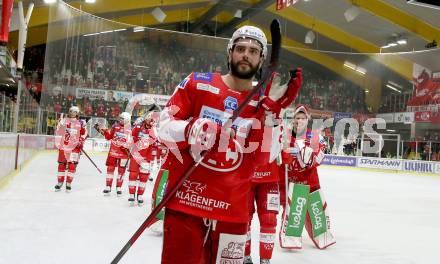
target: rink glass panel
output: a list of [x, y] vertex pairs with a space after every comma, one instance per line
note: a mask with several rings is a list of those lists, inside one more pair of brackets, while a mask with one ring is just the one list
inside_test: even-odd
[[[129, 98], [138, 93], [147, 93], [163, 106], [178, 84], [189, 74], [194, 71], [205, 72], [214, 71], [227, 73], [227, 39], [204, 36], [182, 32], [167, 31], [119, 23], [87, 14], [59, 1], [50, 7], [45, 63], [44, 90], [41, 99], [41, 105], [47, 116], [47, 122], [41, 133], [52, 133], [54, 122], [60, 113], [66, 113], [71, 105], [78, 105], [84, 118], [105, 118], [111, 124], [116, 120], [117, 115], [125, 109]], [[308, 105], [314, 119], [341, 118], [352, 118], [359, 121], [360, 127], [356, 142], [359, 142], [365, 120], [376, 116], [376, 112], [408, 112], [407, 105], [415, 92], [412, 80], [419, 78], [424, 69], [433, 77], [435, 72], [440, 72], [440, 51], [436, 49], [422, 52], [386, 53], [393, 49], [382, 49], [382, 53], [361, 54], [339, 44], [333, 51], [320, 50], [318, 39], [310, 46], [294, 40], [289, 36], [284, 36], [283, 47], [280, 58], [281, 64], [279, 71], [284, 81], [288, 80], [288, 71], [297, 67], [302, 67], [304, 80], [299, 94], [292, 107], [299, 103]], [[402, 140], [410, 140], [411, 124], [391, 119], [386, 120], [386, 129], [375, 129], [382, 134], [393, 134], [403, 131]], [[247, 22], [261, 27], [268, 36], [269, 22], [255, 19]], [[133, 110], [133, 116], [139, 116], [145, 113], [146, 109], [140, 105]], [[385, 144], [394, 150], [397, 143], [389, 141]], [[329, 138], [334, 131], [336, 122], [329, 130]], [[436, 101], [425, 98], [423, 103], [435, 103]], [[393, 131], [386, 131], [391, 125]], [[325, 139], [332, 145], [330, 138]], [[398, 90], [392, 90], [390, 86]]]

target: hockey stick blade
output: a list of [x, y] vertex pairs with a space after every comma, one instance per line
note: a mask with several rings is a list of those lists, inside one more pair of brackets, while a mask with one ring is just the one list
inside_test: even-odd
[[[176, 183], [173, 187], [169, 189], [163, 199], [153, 210], [120, 251], [110, 264], [117, 264], [136, 241], [146, 228], [148, 228], [152, 223], [155, 217], [174, 196], [178, 189], [182, 186], [184, 182], [194, 171], [205, 157], [211, 150], [204, 151], [196, 163], [195, 161], [192, 165]], [[251, 91], [245, 99], [239, 106], [233, 114], [231, 118], [233, 124], [242, 111], [243, 111], [244, 107], [248, 105], [254, 95], [262, 88], [266, 86], [273, 72], [277, 69], [279, 61], [279, 54], [281, 47], [281, 35], [280, 24], [278, 20], [273, 20], [270, 27], [272, 39], [272, 48], [269, 67], [264, 73], [260, 81]]]

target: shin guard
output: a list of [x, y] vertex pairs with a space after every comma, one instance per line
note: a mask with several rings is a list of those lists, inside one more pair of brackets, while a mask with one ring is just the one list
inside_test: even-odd
[[306, 229], [315, 246], [319, 249], [324, 249], [336, 243], [335, 239], [330, 229], [330, 220], [328, 215], [327, 204], [324, 198], [320, 189], [319, 189], [311, 193], [310, 194], [307, 219], [306, 220]]
[[302, 248], [302, 238], [301, 238], [304, 226], [306, 216], [309, 187], [308, 185], [290, 183], [288, 193], [288, 201], [285, 207], [282, 219], [281, 227], [279, 236], [280, 244], [281, 248], [292, 249], [298, 249]]

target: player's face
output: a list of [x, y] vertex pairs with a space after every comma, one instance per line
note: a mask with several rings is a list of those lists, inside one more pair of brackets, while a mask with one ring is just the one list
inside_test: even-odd
[[231, 73], [235, 76], [241, 79], [252, 79], [260, 68], [260, 64], [262, 61], [261, 51], [261, 47], [258, 42], [252, 39], [242, 39], [237, 42], [232, 50], [231, 55], [231, 61], [230, 65], [231, 69]]
[[307, 129], [308, 120], [306, 114], [300, 112], [296, 114], [293, 121], [293, 128], [296, 133], [305, 131], [306, 127]]
[[77, 113], [74, 111], [69, 111], [69, 117], [72, 118], [76, 118], [77, 117]]

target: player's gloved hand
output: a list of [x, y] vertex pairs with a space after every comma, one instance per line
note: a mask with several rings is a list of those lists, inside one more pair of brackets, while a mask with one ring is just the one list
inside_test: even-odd
[[86, 138], [81, 137], [80, 136], [77, 144], [77, 148], [78, 147], [82, 149], [84, 145], [85, 139]]
[[102, 129], [99, 123], [95, 123], [93, 127], [100, 133], [101, 133]]
[[206, 118], [193, 118], [188, 124], [185, 129], [185, 134], [188, 144], [193, 145], [197, 145], [206, 150], [214, 146], [220, 134], [221, 128], [218, 124], [210, 119]]
[[65, 126], [66, 120], [65, 118], [61, 118], [59, 119], [58, 120], [58, 124], [61, 126]]
[[296, 99], [300, 88], [302, 84], [302, 68], [298, 68], [289, 72], [290, 76], [288, 83], [281, 85], [281, 77], [278, 73], [274, 72], [268, 85], [265, 91], [265, 96], [262, 101], [262, 105], [267, 111], [271, 111], [278, 114], [281, 109], [290, 106], [292, 102]]
[[304, 141], [305, 140], [296, 140], [295, 143], [295, 148], [297, 148], [297, 159], [299, 164], [301, 168], [307, 168], [313, 165], [314, 159], [314, 152], [312, 148], [308, 146], [307, 145]]

